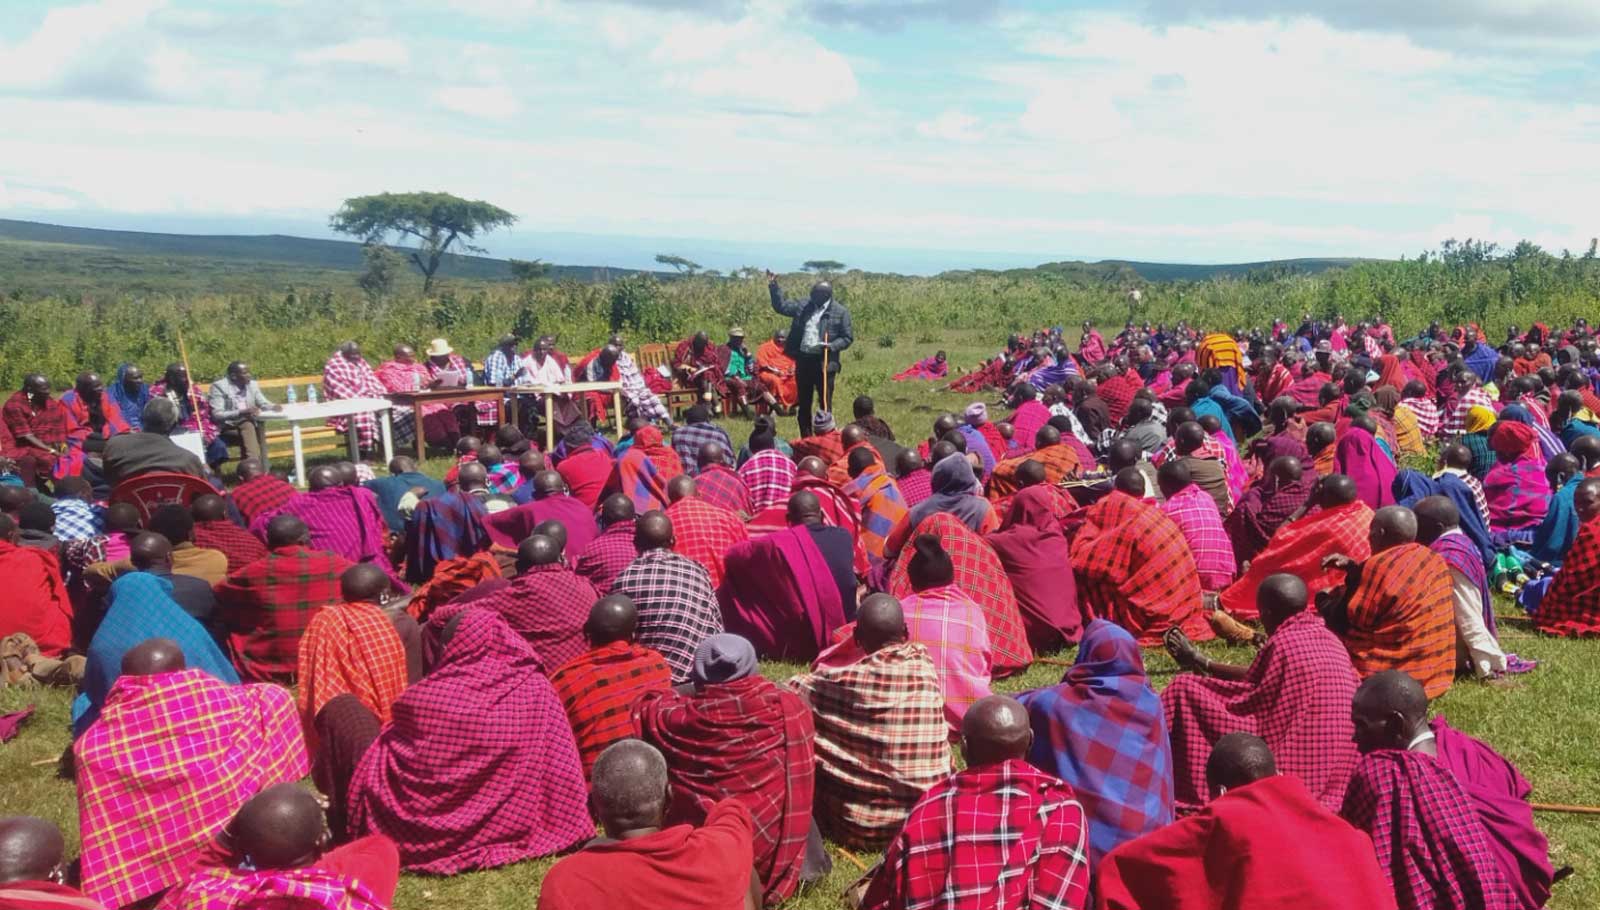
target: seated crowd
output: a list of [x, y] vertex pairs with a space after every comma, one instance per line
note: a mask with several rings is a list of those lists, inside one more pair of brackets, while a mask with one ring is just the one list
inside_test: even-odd
[[[89, 371], [58, 399], [38, 374], [4, 405], [0, 434], [0, 619], [7, 683], [76, 685], [65, 770], [76, 782], [81, 848], [75, 865], [56, 826], [31, 816], [0, 817], [0, 908], [391, 907], [401, 871], [449, 875], [556, 855], [537, 897], [547, 907], [777, 907], [858, 851], [883, 854], [847, 896], [868, 908], [1543, 907], [1560, 878], [1514, 766], [1428, 709], [1459, 677], [1493, 681], [1537, 666], [1500, 646], [1493, 598], [1510, 592], [1548, 635], [1600, 635], [1600, 372], [1588, 326], [1514, 333], [1497, 351], [1473, 325], [1397, 341], [1387, 324], [1307, 321], [1235, 335], [1133, 326], [1109, 341], [1087, 324], [1076, 352], [1053, 329], [1022, 339], [949, 386], [1000, 398], [936, 416], [926, 439], [901, 445], [865, 396], [842, 427], [823, 409], [803, 437], [783, 441], [765, 413], [742, 441], [715, 422], [719, 411], [792, 405], [794, 363], [701, 333], [679, 344], [667, 373], [702, 395], [677, 424], [618, 340], [571, 362], [546, 336], [521, 355], [508, 335], [485, 360], [484, 381], [508, 389], [614, 377], [624, 388], [625, 433], [613, 440], [594, 429], [608, 402], [580, 392], [553, 406], [558, 446], [469, 404], [420, 404], [399, 425], [455, 452], [442, 480], [395, 456], [381, 477], [359, 461], [316, 465], [299, 489], [268, 469], [262, 413], [274, 408], [242, 362], [200, 396], [177, 365], [152, 389], [126, 364], [109, 387]], [[327, 397], [365, 397], [472, 383], [473, 366], [441, 339], [372, 369], [351, 341], [324, 368]], [[180, 472], [215, 484], [163, 505], [107, 500], [118, 483], [153, 472]], [[1068, 646], [1077, 649], [1060, 682], [1007, 697], [995, 685]], [[1247, 667], [1216, 662], [1193, 643], [1219, 637], [1258, 649]], [[1165, 647], [1182, 672], [1158, 694], [1140, 648]], [[378, 438], [370, 416], [343, 418], [365, 450]], [[948, 380], [943, 352], [902, 377]], [[769, 658], [808, 665], [782, 682], [761, 675]], [[242, 456], [225, 485], [214, 474], [232, 443]], [[200, 434], [204, 459], [171, 441], [184, 430]]]

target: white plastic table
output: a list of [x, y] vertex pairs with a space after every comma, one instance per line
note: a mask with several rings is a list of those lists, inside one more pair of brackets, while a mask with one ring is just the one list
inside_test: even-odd
[[[362, 398], [315, 402], [300, 402], [282, 405], [278, 411], [262, 411], [258, 417], [265, 420], [287, 420], [290, 425], [294, 456], [296, 484], [304, 489], [308, 484], [305, 467], [301, 425], [308, 422], [322, 423], [331, 418], [370, 413], [379, 415], [385, 462], [394, 458], [390, 409], [394, 406], [389, 400], [378, 398]], [[350, 420], [346, 435], [352, 462], [359, 459], [358, 437], [355, 422]]]

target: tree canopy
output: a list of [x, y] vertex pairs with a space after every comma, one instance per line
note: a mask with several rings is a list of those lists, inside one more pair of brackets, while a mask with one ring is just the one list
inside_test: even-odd
[[416, 243], [408, 257], [424, 276], [424, 294], [431, 291], [434, 277], [444, 256], [453, 246], [463, 251], [482, 254], [487, 251], [470, 243], [480, 234], [513, 224], [518, 220], [512, 213], [481, 200], [466, 200], [448, 193], [430, 192], [384, 193], [347, 199], [330, 220], [330, 228], [336, 232], [358, 236], [368, 244], [384, 244], [392, 234], [399, 240], [414, 238]]
[[684, 257], [676, 255], [663, 253], [655, 255], [655, 261], [660, 264], [670, 266], [682, 274], [694, 275], [702, 269], [701, 265]]
[[809, 260], [802, 264], [803, 271], [825, 274], [843, 271], [846, 267], [844, 263], [834, 260], [821, 259], [823, 260]]

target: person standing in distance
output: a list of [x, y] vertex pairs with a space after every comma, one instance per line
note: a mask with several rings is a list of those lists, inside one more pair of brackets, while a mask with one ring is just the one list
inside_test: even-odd
[[[778, 286], [778, 277], [769, 270], [767, 276], [772, 307], [778, 313], [792, 319], [784, 351], [794, 359], [798, 398], [797, 417], [802, 437], [813, 435], [813, 400], [818, 400], [818, 410], [831, 412], [831, 402], [841, 365], [841, 354], [854, 342], [849, 311], [834, 299], [831, 285], [824, 280], [813, 284], [808, 301], [785, 300]], [[830, 350], [827, 367], [826, 399], [822, 395], [824, 346]]]

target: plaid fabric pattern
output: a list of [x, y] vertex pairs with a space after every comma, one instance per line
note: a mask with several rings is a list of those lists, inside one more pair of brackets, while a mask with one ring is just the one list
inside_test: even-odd
[[1453, 586], [1447, 562], [1428, 548], [1413, 542], [1372, 555], [1362, 566], [1360, 580], [1348, 598], [1349, 628], [1343, 637], [1356, 669], [1363, 678], [1389, 668], [1405, 671], [1422, 684], [1431, 699], [1443, 694], [1453, 683], [1455, 664], [1455, 635]]
[[790, 441], [793, 457], [796, 463], [806, 457], [814, 456], [819, 458], [827, 465], [831, 465], [845, 454], [840, 431], [836, 429], [824, 433], [795, 439]]
[[660, 653], [671, 668], [673, 684], [687, 682], [695, 651], [705, 638], [723, 631], [721, 610], [705, 567], [689, 558], [666, 550], [653, 550], [639, 555], [613, 581], [610, 593], [627, 595], [634, 603], [638, 612], [635, 641]]
[[[218, 429], [213, 417], [207, 397], [196, 395], [194, 400], [187, 394], [180, 394], [175, 390], [168, 392], [166, 383], [164, 379], [151, 385], [150, 390], [151, 397], [163, 396], [174, 402], [178, 406], [182, 428], [189, 431], [197, 431], [201, 433], [203, 442], [208, 445], [218, 437]], [[197, 410], [194, 404], [196, 399], [200, 403]]]
[[632, 708], [644, 692], [669, 691], [671, 684], [671, 672], [661, 655], [650, 649], [630, 642], [618, 641], [600, 647], [581, 655], [557, 669], [550, 677], [550, 682], [564, 708], [575, 736], [586, 779], [601, 752], [615, 742], [633, 736]]
[[702, 469], [696, 477], [698, 496], [701, 500], [735, 514], [754, 515], [750, 492], [738, 473], [724, 465], [716, 464]]
[[1210, 801], [1204, 768], [1215, 743], [1225, 734], [1243, 732], [1262, 737], [1273, 751], [1280, 773], [1295, 775], [1324, 807], [1338, 812], [1357, 758], [1349, 707], [1360, 681], [1343, 646], [1315, 612], [1308, 611], [1290, 618], [1277, 628], [1251, 664], [1247, 677], [1236, 681], [1181, 674], [1160, 695], [1172, 741], [1177, 806], [1195, 811]]
[[667, 408], [649, 387], [637, 365], [628, 353], [624, 352], [617, 358], [616, 367], [621, 384], [626, 408], [632, 416], [641, 417], [656, 422], [671, 422], [671, 416]]
[[523, 480], [517, 463], [504, 462], [489, 469], [487, 485], [491, 493], [500, 494], [509, 494], [517, 488]]
[[1248, 571], [1237, 581], [1221, 592], [1221, 604], [1227, 612], [1238, 619], [1253, 620], [1260, 616], [1255, 601], [1259, 586], [1270, 574], [1287, 573], [1298, 575], [1306, 584], [1311, 595], [1343, 585], [1344, 573], [1323, 568], [1321, 562], [1325, 556], [1342, 553], [1357, 561], [1365, 560], [1371, 553], [1368, 536], [1373, 510], [1360, 500], [1354, 503], [1318, 511], [1279, 527], [1266, 547], [1254, 558]]
[[229, 494], [235, 506], [247, 524], [252, 524], [260, 516], [274, 512], [299, 493], [294, 486], [285, 481], [270, 474], [265, 474], [238, 485]]
[[[447, 362], [442, 366], [435, 364], [432, 359], [424, 359], [421, 364], [427, 372], [427, 380], [424, 384], [425, 387], [444, 372], [448, 371], [457, 373], [463, 376], [470, 376], [473, 372], [470, 364], [460, 353], [453, 353], [447, 356]], [[482, 401], [475, 403], [474, 412], [478, 423], [492, 426], [498, 416], [496, 404], [492, 401]], [[446, 405], [454, 409], [464, 405]]]
[[438, 497], [428, 497], [419, 502], [413, 514], [406, 538], [406, 581], [413, 583], [425, 583], [431, 579], [437, 566], [442, 562], [487, 550], [491, 542], [483, 523], [487, 511], [482, 501], [469, 493], [451, 492]]
[[611, 593], [614, 580], [639, 555], [634, 542], [636, 521], [625, 521], [608, 526], [588, 544], [575, 562], [574, 569], [579, 575], [587, 579], [602, 596]]
[[503, 577], [501, 567], [495, 557], [490, 552], [478, 552], [469, 556], [457, 557], [438, 563], [429, 581], [415, 589], [407, 605], [407, 612], [415, 619], [424, 620], [437, 608], [447, 603], [458, 595], [486, 581]]
[[1433, 475], [1433, 479], [1437, 481], [1447, 474], [1454, 476], [1462, 482], [1471, 492], [1474, 503], [1477, 507], [1481, 522], [1484, 527], [1488, 526], [1490, 513], [1486, 494], [1481, 481], [1469, 472], [1452, 469], [1445, 469]]
[[1195, 360], [1200, 370], [1216, 369], [1220, 371], [1232, 370], [1239, 388], [1244, 386], [1246, 377], [1243, 366], [1243, 358], [1239, 344], [1232, 336], [1222, 332], [1214, 332], [1204, 336], [1195, 346]]
[[1086, 616], [1091, 615], [1113, 621], [1135, 635], [1142, 646], [1156, 646], [1167, 631], [1175, 626], [1197, 641], [1215, 637], [1201, 610], [1201, 588], [1195, 561], [1181, 529], [1155, 504], [1115, 491], [1087, 509], [1086, 522], [1071, 543], [1071, 557], [1078, 584], [1079, 603]]
[[239, 675], [206, 629], [172, 599], [172, 581], [146, 572], [130, 571], [113, 581], [107, 596], [107, 611], [96, 630], [87, 652], [84, 676], [79, 685], [80, 694], [73, 704], [73, 726], [75, 734], [82, 734], [96, 719], [112, 687], [121, 674], [121, 664], [126, 652], [148, 639], [159, 637], [175, 641], [183, 652], [187, 668], [206, 672], [216, 679], [231, 685], [239, 682]]
[[706, 568], [713, 588], [719, 586], [723, 581], [725, 556], [730, 548], [748, 538], [744, 523], [733, 513], [692, 497], [673, 503], [664, 512], [671, 521], [675, 539], [674, 551], [693, 560]]
[[[1026, 669], [1032, 663], [1033, 654], [1025, 633], [1014, 590], [997, 555], [985, 541], [951, 514], [940, 512], [929, 516], [915, 530], [911, 539], [924, 534], [931, 534], [939, 538], [954, 566], [954, 583], [982, 609], [993, 654], [993, 673], [1001, 677]], [[890, 593], [903, 599], [913, 593], [907, 569], [915, 549], [908, 546], [902, 550], [890, 578]]]
[[246, 872], [227, 868], [211, 868], [200, 871], [165, 895], [158, 906], [159, 910], [241, 910], [265, 907], [292, 907], [298, 910], [387, 910], [387, 904], [360, 880], [330, 872], [314, 866]]
[[774, 448], [755, 453], [736, 471], [750, 492], [752, 514], [787, 503], [796, 471], [796, 462]]
[[253, 562], [266, 556], [268, 551], [264, 544], [256, 537], [237, 525], [224, 519], [204, 522], [196, 522], [193, 540], [196, 547], [216, 550], [223, 553], [227, 560], [228, 572], [236, 572]]
[[525, 642], [494, 612], [468, 609], [433, 669], [395, 701], [392, 719], [362, 757], [350, 779], [349, 826], [352, 833], [383, 833], [396, 843], [405, 870], [438, 874], [490, 868], [566, 850], [595, 834], [586, 806], [587, 792], [575, 742], [561, 704]]
[[1592, 519], [1583, 523], [1559, 570], [1554, 576], [1532, 616], [1535, 627], [1548, 634], [1565, 636], [1600, 637], [1600, 519]]
[[948, 585], [902, 596], [901, 604], [910, 640], [924, 646], [936, 669], [943, 698], [944, 716], [951, 731], [958, 732], [966, 710], [979, 699], [992, 693], [993, 648], [982, 610], [958, 585]]
[[664, 473], [642, 448], [635, 444], [619, 456], [604, 493], [621, 492], [630, 498], [638, 515], [647, 511], [666, 508], [667, 502], [666, 485], [671, 475]]
[[300, 640], [317, 611], [326, 604], [339, 601], [341, 576], [352, 564], [338, 555], [295, 546], [274, 549], [265, 557], [230, 575], [216, 586], [219, 616], [229, 631], [230, 650], [244, 680], [293, 683], [298, 664]]
[[121, 677], [113, 687], [98, 721], [74, 743], [82, 848], [83, 891], [108, 907], [123, 907], [181, 882], [212, 839], [248, 799], [267, 786], [298, 780], [309, 772], [308, 758], [289, 693], [275, 686], [230, 686], [195, 668], [171, 673]]
[[883, 561], [887, 537], [909, 512], [894, 480], [884, 471], [870, 469], [845, 485], [843, 491], [857, 500], [861, 515], [861, 541], [874, 568]]
[[[353, 361], [336, 352], [324, 365], [322, 386], [327, 401], [363, 398], [386, 398], [388, 391], [371, 366], [364, 358]], [[363, 448], [374, 448], [378, 435], [378, 416], [370, 413], [328, 419], [327, 425], [342, 433], [346, 431], [351, 420], [355, 421], [359, 445]]]
[[[511, 580], [510, 585], [472, 602], [471, 607], [497, 612], [529, 644], [542, 672], [548, 672], [579, 656], [587, 649], [582, 629], [598, 596], [591, 584], [560, 562], [530, 568]], [[446, 618], [446, 611], [438, 611], [429, 625], [441, 627]]]
[[316, 612], [301, 639], [298, 653], [297, 702], [309, 746], [315, 748], [315, 716], [329, 701], [342, 694], [353, 694], [383, 724], [390, 722], [392, 704], [408, 684], [405, 649], [393, 623], [378, 606], [364, 601], [331, 604]]
[[1414, 417], [1419, 431], [1425, 438], [1431, 438], [1437, 435], [1441, 427], [1442, 419], [1437, 405], [1431, 397], [1418, 397], [1416, 398], [1403, 398], [1399, 405], [1410, 411]]
[[1467, 416], [1471, 408], [1479, 406], [1487, 408], [1492, 411], [1496, 411], [1494, 399], [1482, 387], [1475, 387], [1461, 396], [1455, 408], [1449, 412], [1444, 421], [1442, 435], [1448, 437], [1463, 435]]
[[678, 456], [687, 473], [693, 476], [699, 475], [698, 456], [700, 447], [706, 443], [715, 442], [721, 444], [726, 452], [737, 452], [727, 431], [713, 423], [705, 422], [697, 424], [682, 424], [672, 429], [672, 449]]
[[50, 505], [55, 517], [54, 537], [64, 542], [92, 539], [104, 533], [104, 508], [78, 499], [58, 499]]
[[1448, 770], [1431, 756], [1412, 751], [1380, 750], [1359, 758], [1340, 814], [1355, 827], [1370, 835], [1380, 865], [1402, 907], [1460, 910], [1512, 910], [1520, 905], [1493, 851], [1491, 840], [1469, 798]]
[[764, 886], [764, 903], [770, 906], [790, 897], [796, 890], [812, 814], [814, 773], [814, 728], [811, 713], [798, 696], [757, 675], [725, 683], [707, 685], [694, 693], [650, 692], [643, 695], [633, 708], [633, 720], [640, 737], [661, 749], [667, 760], [672, 799], [666, 824], [701, 823], [716, 802], [735, 797], [749, 809], [755, 824], [754, 841], [755, 868]]
[[903, 830], [893, 840], [861, 906], [867, 910], [993, 910], [1016, 907], [1032, 910], [1079, 910], [1090, 906], [1089, 885], [1088, 827], [1084, 810], [1070, 786], [1018, 760], [966, 769], [932, 788], [912, 811]]
[[1027, 461], [1031, 460], [1039, 463], [1045, 470], [1045, 484], [1054, 485], [1066, 477], [1081, 474], [1082, 466], [1076, 451], [1065, 444], [1057, 444], [1041, 449], [1035, 449], [1025, 455], [1004, 460], [998, 463], [987, 482], [986, 494], [1001, 512], [1005, 511], [1010, 499], [1021, 488], [1016, 478], [1016, 471]]
[[[304, 522], [309, 532], [311, 549], [330, 552], [354, 563], [365, 562], [377, 565], [398, 582], [400, 577], [389, 560], [388, 530], [375, 494], [366, 488], [337, 486], [300, 494], [289, 501], [277, 514], [295, 515]], [[265, 523], [275, 516], [267, 516], [257, 520], [251, 529], [265, 540]]]
[[925, 467], [896, 478], [897, 486], [908, 509], [913, 508], [932, 496], [931, 471]]
[[517, 372], [515, 355], [508, 355], [499, 347], [487, 354], [483, 361], [483, 369], [484, 383], [491, 386], [504, 387], [512, 385]]
[[1407, 407], [1396, 405], [1392, 417], [1397, 455], [1421, 455], [1426, 453], [1426, 445], [1421, 429], [1420, 423], [1415, 413]]
[[1161, 511], [1178, 526], [1192, 554], [1199, 576], [1201, 586], [1203, 591], [1219, 591], [1233, 581], [1235, 572], [1235, 555], [1214, 499], [1197, 485], [1191, 483], [1174, 495], [1159, 504]]
[[60, 445], [66, 442], [71, 423], [70, 415], [65, 405], [55, 398], [48, 398], [43, 408], [36, 411], [28, 395], [20, 391], [12, 394], [0, 408], [0, 417], [13, 437], [31, 434], [48, 445]]
[[1022, 693], [1017, 697], [1029, 710], [1035, 734], [1028, 762], [1063, 779], [1076, 793], [1090, 817], [1090, 851], [1095, 863], [1116, 846], [1173, 821], [1173, 778], [1171, 750], [1160, 701], [1149, 683], [1137, 643], [1128, 632], [1106, 620], [1093, 620], [1086, 626], [1074, 663], [1058, 685]]
[[831, 838], [852, 849], [879, 850], [897, 833], [922, 793], [952, 774], [951, 750], [938, 672], [925, 646], [912, 642], [889, 645], [864, 656], [854, 641], [847, 638], [820, 655], [810, 672], [793, 677], [785, 684], [810, 705], [816, 730], [817, 773], [815, 790], [816, 818]]

